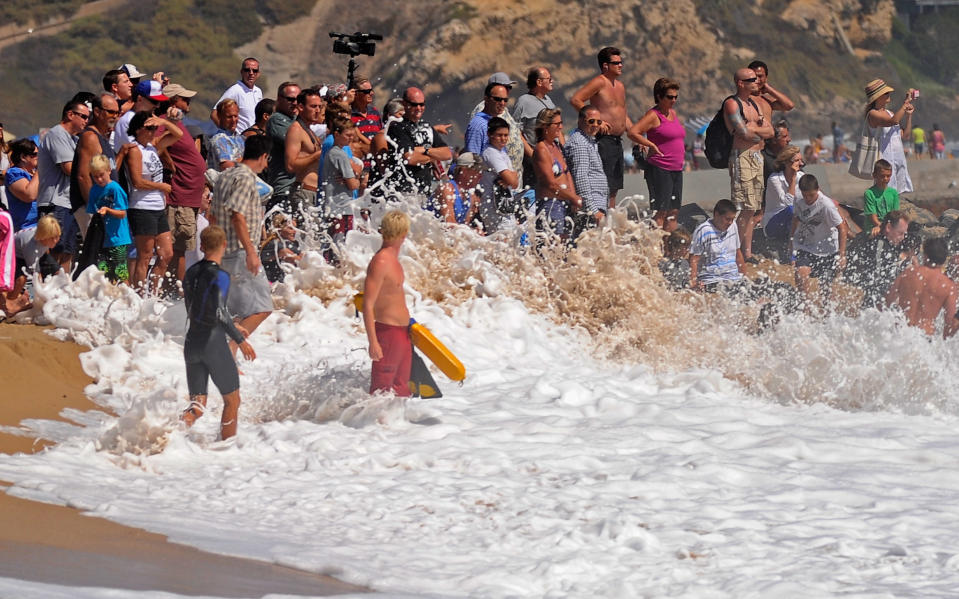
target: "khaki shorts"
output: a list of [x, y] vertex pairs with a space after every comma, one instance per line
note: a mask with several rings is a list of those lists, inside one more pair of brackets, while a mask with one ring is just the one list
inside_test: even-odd
[[763, 177], [763, 160], [760, 152], [752, 150], [737, 150], [733, 149], [730, 156], [729, 169], [731, 184], [731, 200], [742, 210], [758, 211], [761, 209], [764, 184]]
[[196, 248], [196, 215], [199, 209], [195, 208], [182, 206], [167, 206], [167, 210], [166, 214], [173, 240], [173, 250], [180, 252], [191, 251]]

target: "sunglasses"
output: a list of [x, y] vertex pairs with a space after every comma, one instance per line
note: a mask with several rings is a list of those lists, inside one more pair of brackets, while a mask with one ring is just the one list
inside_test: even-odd
[[406, 101], [406, 104], [411, 107], [425, 107], [425, 102], [420, 103], [408, 101]]
[[296, 103], [297, 100], [296, 96], [282, 96], [280, 97], [290, 103]]
[[665, 98], [671, 100], [676, 100], [678, 99], [678, 95], [666, 95]]
[[618, 66], [623, 64], [623, 61], [611, 61], [606, 64], [609, 64], [614, 66]]
[[507, 97], [499, 97], [489, 96], [489, 98], [495, 102], [504, 102], [502, 103], [508, 102], [509, 98]]
[[155, 125], [153, 126], [144, 126], [143, 129], [144, 129], [151, 132], [156, 130], [157, 128], [157, 126]]
[[372, 88], [368, 89], [355, 89], [356, 93], [367, 94], [372, 94], [374, 90]]
[[554, 122], [550, 123], [550, 126], [560, 126], [564, 123], [561, 121], [557, 121], [559, 122]]
[[100, 110], [104, 112], [108, 115], [110, 116], [114, 116], [118, 115], [120, 111], [117, 109], [112, 109], [100, 108]]
[[592, 125], [598, 125], [603, 123], [602, 119], [588, 119], [587, 118], [586, 123]]
[[32, 151], [34, 152], [24, 154], [25, 157], [37, 157], [38, 155], [38, 151]]
[[256, 68], [253, 68], [245, 67], [241, 69], [243, 72], [252, 73], [258, 73], [260, 69]]
[[80, 120], [86, 121], [89, 119], [90, 115], [72, 111], [74, 115], [82, 119]]
[[747, 82], [749, 83], [758, 81], [758, 78], [756, 77], [751, 77], [753, 78], [747, 78], [739, 80], [742, 82]]

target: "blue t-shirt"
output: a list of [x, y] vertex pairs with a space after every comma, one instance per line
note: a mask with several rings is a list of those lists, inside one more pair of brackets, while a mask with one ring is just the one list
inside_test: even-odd
[[[90, 190], [87, 210], [87, 214], [95, 214], [99, 208], [104, 207], [124, 211], [128, 210], [128, 196], [118, 183], [112, 181], [105, 186], [93, 184]], [[105, 236], [103, 247], [114, 247], [126, 245], [130, 245], [132, 241], [128, 224], [126, 217], [116, 218], [108, 214], [104, 217]]]
[[[332, 134], [328, 134], [324, 140], [321, 149], [321, 157], [318, 168], [318, 175], [320, 183], [320, 189], [323, 190], [324, 172], [324, 167], [326, 156], [329, 151], [334, 145], [334, 138]], [[342, 148], [349, 158], [353, 158], [351, 146], [347, 145]], [[354, 190], [351, 192], [354, 199], [358, 197], [358, 190]]]
[[481, 154], [489, 144], [488, 135], [488, 123], [493, 116], [481, 111], [476, 114], [471, 120], [467, 127], [465, 135], [465, 151], [477, 154]]
[[5, 183], [8, 197], [9, 209], [13, 223], [14, 231], [18, 231], [24, 228], [36, 225], [38, 220], [38, 210], [36, 200], [28, 203], [19, 200], [16, 195], [10, 190], [10, 186], [15, 182], [25, 178], [28, 182], [32, 180], [32, 175], [24, 169], [17, 167], [13, 167], [7, 170], [5, 177]]

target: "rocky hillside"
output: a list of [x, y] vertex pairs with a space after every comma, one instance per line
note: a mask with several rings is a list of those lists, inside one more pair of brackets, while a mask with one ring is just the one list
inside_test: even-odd
[[[711, 115], [732, 88], [732, 71], [758, 57], [770, 64], [770, 82], [794, 98], [798, 108], [789, 115], [799, 138], [827, 129], [834, 118], [849, 132], [858, 125], [863, 85], [875, 76], [884, 77], [899, 89], [918, 84], [924, 90], [916, 120], [927, 125], [935, 115], [947, 131], [959, 128], [959, 100], [950, 89], [957, 81], [923, 79], [915, 69], [917, 58], [893, 39], [897, 21], [894, 0], [525, 0], [418, 0], [412, 3], [384, 3], [379, 0], [299, 0], [300, 12], [277, 17], [266, 10], [273, 4], [260, 0], [241, 0], [248, 10], [230, 10], [227, 0], [145, 0], [135, 3], [136, 30], [146, 24], [161, 37], [147, 48], [135, 43], [121, 47], [111, 39], [96, 42], [92, 55], [108, 66], [130, 60], [147, 71], [166, 70], [183, 83], [201, 91], [200, 104], [211, 101], [231, 82], [238, 59], [248, 54], [261, 58], [261, 86], [272, 96], [278, 83], [288, 79], [309, 84], [345, 80], [347, 57], [333, 54], [328, 31], [382, 33], [375, 57], [359, 57], [360, 71], [375, 80], [378, 106], [407, 85], [423, 86], [429, 98], [428, 120], [455, 122], [461, 135], [469, 108], [479, 101], [487, 76], [501, 69], [520, 82], [513, 95], [524, 92], [525, 70], [538, 63], [549, 66], [557, 80], [553, 98], [567, 108], [566, 98], [597, 72], [595, 52], [607, 44], [623, 49], [630, 114], [636, 117], [651, 103], [651, 84], [665, 74], [682, 82], [680, 112], [687, 117]], [[30, 89], [22, 85], [0, 87], [0, 119], [16, 122], [9, 105], [28, 114], [42, 104], [47, 116], [43, 122], [56, 120], [51, 107], [62, 103], [80, 85], [95, 88], [94, 66], [83, 65], [83, 84], [78, 73], [59, 78], [53, 73], [70, 66], [58, 53], [65, 47], [74, 53], [92, 40], [75, 37], [110, 32], [119, 11], [65, 34], [73, 39], [4, 50], [1, 61], [45, 68], [43, 101], [20, 97]], [[191, 27], [175, 27], [165, 21], [192, 14]]]

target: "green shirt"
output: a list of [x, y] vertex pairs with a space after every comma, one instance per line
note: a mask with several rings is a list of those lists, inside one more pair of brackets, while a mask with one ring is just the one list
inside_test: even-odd
[[866, 232], [870, 231], [874, 226], [870, 220], [868, 215], [875, 214], [881, 223], [886, 214], [894, 210], [899, 210], [900, 206], [900, 202], [898, 193], [894, 188], [887, 186], [881, 191], [874, 186], [867, 189], [864, 193], [863, 228]]

